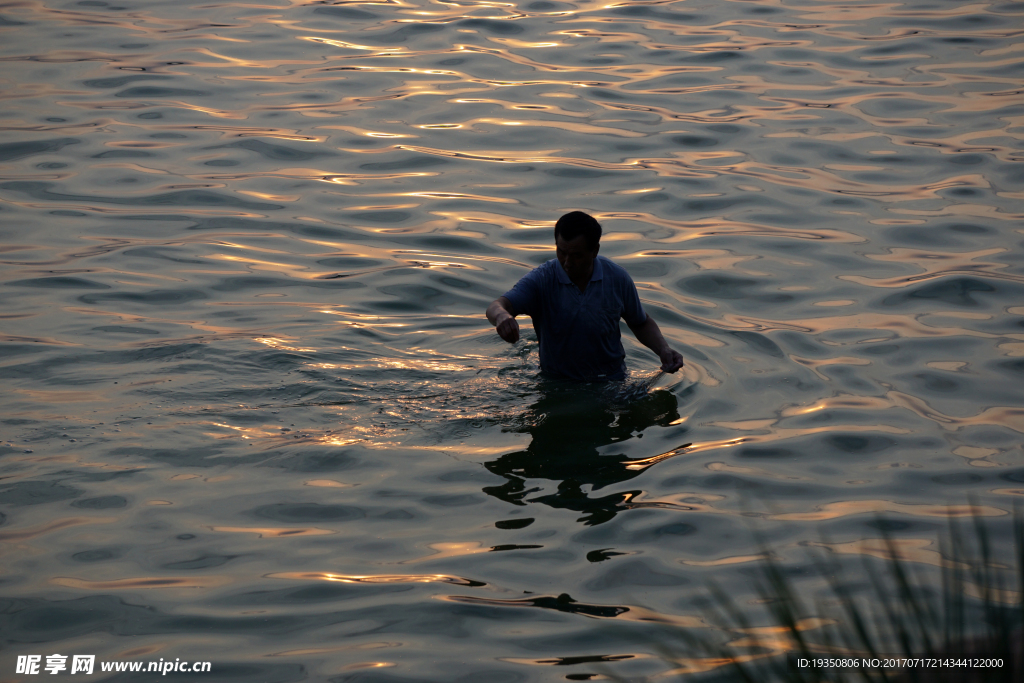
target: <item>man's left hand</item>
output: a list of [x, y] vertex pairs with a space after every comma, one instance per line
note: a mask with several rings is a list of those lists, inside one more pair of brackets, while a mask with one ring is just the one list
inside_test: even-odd
[[648, 315], [644, 323], [631, 329], [639, 341], [657, 354], [662, 362], [661, 370], [670, 373], [676, 373], [684, 364], [682, 355], [669, 346], [656, 322]]
[[662, 362], [661, 370], [670, 373], [674, 373], [684, 366], [684, 361], [682, 355], [678, 352], [670, 348], [666, 348], [659, 354]]

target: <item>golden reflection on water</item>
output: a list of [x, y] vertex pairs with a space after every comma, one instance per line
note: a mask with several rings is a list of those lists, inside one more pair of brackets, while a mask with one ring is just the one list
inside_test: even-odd
[[808, 481], [812, 479], [811, 477], [791, 475], [778, 473], [768, 469], [736, 465], [723, 462], [710, 462], [705, 465], [706, 469], [713, 472], [726, 472], [745, 475], [749, 475], [770, 480], [785, 481]]
[[741, 555], [726, 557], [714, 560], [703, 561], [691, 560], [681, 560], [682, 564], [693, 566], [713, 567], [716, 566], [726, 566], [736, 564], [741, 564], [763, 562], [765, 558], [765, 553], [750, 555]]
[[895, 262], [915, 266], [922, 271], [917, 274], [896, 278], [869, 278], [851, 275], [840, 275], [839, 279], [847, 280], [868, 286], [885, 288], [902, 287], [939, 277], [960, 274], [985, 273], [987, 277], [993, 277], [1015, 281], [1024, 282], [1024, 277], [997, 272], [998, 270], [1008, 268], [1010, 264], [991, 261], [974, 263], [978, 258], [1006, 252], [1005, 248], [1000, 247], [972, 252], [939, 252], [910, 249], [890, 248], [886, 254], [866, 254], [867, 258], [880, 261]]
[[962, 417], [957, 417], [944, 414], [931, 407], [924, 399], [899, 392], [891, 391], [886, 394], [893, 406], [907, 409], [922, 417], [933, 421], [945, 430], [954, 431], [967, 427], [982, 425], [994, 425], [1003, 427], [1024, 434], [1024, 408], [1005, 406], [997, 406], [983, 409], [974, 416]]
[[327, 647], [318, 647], [304, 648], [271, 653], [266, 655], [269, 657], [292, 657], [334, 653], [355, 650], [370, 650], [387, 648], [400, 647], [403, 643], [395, 642], [373, 642], [369, 643], [337, 645]]
[[314, 487], [337, 488], [347, 488], [353, 485], [329, 479], [317, 479], [315, 480], [309, 480], [305, 482], [305, 485]]
[[68, 577], [56, 577], [50, 580], [52, 584], [68, 587], [89, 590], [126, 590], [214, 588], [220, 586], [226, 585], [235, 581], [231, 576], [219, 576], [193, 577], [184, 578], [174, 577], [137, 577], [113, 580], [90, 580]]
[[889, 512], [927, 517], [963, 518], [986, 517], [1000, 517], [1009, 514], [1004, 510], [987, 506], [963, 505], [903, 504], [884, 500], [856, 500], [835, 502], [817, 506], [813, 512], [786, 513], [771, 515], [771, 519], [787, 520], [818, 521], [874, 512], [879, 515], [885, 512]]
[[431, 560], [437, 560], [446, 558], [492, 552], [492, 547], [485, 547], [483, 543], [466, 541], [468, 542], [439, 542], [426, 545], [434, 552], [428, 555], [408, 560], [402, 562], [402, 564], [408, 564]]
[[314, 348], [293, 346], [289, 345], [284, 339], [271, 337], [258, 337], [253, 340], [259, 343], [277, 349], [284, 350], [307, 353], [315, 353], [318, 349]]
[[90, 391], [62, 390], [40, 390], [18, 389], [17, 392], [41, 403], [57, 404], [87, 402], [107, 401], [110, 398], [98, 392]]
[[67, 517], [38, 526], [0, 532], [0, 541], [11, 542], [25, 541], [33, 538], [37, 538], [65, 528], [93, 524], [110, 524], [119, 521], [114, 517]]
[[[750, 430], [770, 429], [768, 434], [750, 435], [722, 440], [703, 442], [696, 442], [686, 448], [686, 454], [690, 455], [701, 452], [733, 447], [743, 444], [760, 444], [817, 434], [860, 432], [877, 432], [895, 434], [910, 434], [912, 430], [883, 424], [859, 425], [853, 424], [833, 425], [811, 428], [773, 428], [777, 421], [771, 420], [769, 427], [751, 427]], [[637, 467], [630, 466], [630, 469], [640, 469], [660, 461], [681, 454], [674, 451], [651, 458], [639, 461]], [[730, 423], [707, 423], [710, 425], [728, 428], [734, 428]], [[763, 421], [756, 421], [759, 425]]]
[[[821, 359], [814, 359], [804, 358], [790, 353], [789, 358], [795, 362], [812, 370], [818, 378], [827, 381], [829, 378], [825, 373], [820, 371], [819, 368], [837, 365], [870, 366], [872, 362], [866, 359], [848, 356], [839, 356], [831, 358]], [[827, 405], [819, 405], [805, 410], [801, 413], [796, 414], [804, 414], [826, 409]], [[783, 415], [788, 414], [784, 411], [790, 409], [784, 409]]]
[[376, 661], [372, 662], [361, 662], [348, 665], [342, 668], [347, 671], [354, 670], [370, 669], [383, 668], [387, 668], [396, 666], [396, 663], [388, 662], [381, 662]]
[[724, 314], [721, 319], [730, 324], [731, 329], [784, 330], [797, 331], [817, 335], [831, 331], [852, 329], [885, 330], [896, 332], [903, 337], [945, 337], [966, 336], [996, 339], [1007, 337], [1014, 339], [1024, 339], [1024, 335], [1014, 334], [996, 334], [968, 328], [938, 327], [920, 322], [929, 314], [907, 315], [876, 313], [857, 313], [844, 316], [834, 316], [780, 320], [771, 320], [731, 314]]
[[337, 531], [312, 527], [303, 528], [297, 527], [274, 528], [272, 527], [242, 527], [220, 526], [213, 526], [209, 529], [219, 532], [232, 533], [252, 533], [261, 538], [279, 538], [297, 536], [309, 536], [330, 535], [338, 533]]
[[285, 572], [266, 575], [271, 578], [298, 580], [310, 580], [349, 583], [381, 583], [385, 584], [398, 583], [442, 583], [471, 586], [478, 586], [482, 584], [461, 577], [441, 574], [422, 574], [418, 575], [400, 574], [376, 575], [345, 575], [322, 572]]

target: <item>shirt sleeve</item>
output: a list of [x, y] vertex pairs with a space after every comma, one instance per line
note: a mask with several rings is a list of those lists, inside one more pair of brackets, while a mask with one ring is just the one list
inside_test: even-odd
[[634, 283], [627, 273], [625, 276], [625, 281], [623, 285], [623, 308], [622, 317], [630, 328], [637, 327], [645, 323], [647, 319], [647, 315], [641, 303], [637, 289]]
[[523, 314], [533, 317], [538, 310], [542, 286], [540, 268], [535, 268], [521, 278], [514, 287], [503, 295], [512, 305], [517, 314]]

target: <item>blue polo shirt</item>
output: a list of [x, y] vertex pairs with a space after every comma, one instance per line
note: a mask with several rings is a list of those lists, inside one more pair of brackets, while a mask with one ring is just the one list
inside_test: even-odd
[[647, 318], [634, 283], [626, 271], [606, 258], [599, 256], [595, 260], [593, 273], [585, 291], [581, 293], [555, 258], [527, 273], [504, 297], [508, 299], [516, 313], [530, 315], [538, 337], [541, 369], [546, 374], [582, 381], [622, 380], [625, 376], [626, 368], [619, 324], [620, 317], [632, 328], [643, 324]]

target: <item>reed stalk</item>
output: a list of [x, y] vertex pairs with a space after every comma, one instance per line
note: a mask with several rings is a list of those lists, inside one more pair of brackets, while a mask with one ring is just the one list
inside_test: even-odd
[[[741, 605], [714, 581], [706, 585], [710, 599], [702, 614], [713, 629], [678, 629], [657, 639], [653, 646], [683, 682], [693, 683], [742, 681], [748, 683], [1018, 683], [1024, 679], [1024, 518], [1018, 509], [1014, 511], [1012, 560], [1003, 564], [997, 559], [990, 530], [974, 503], [967, 531], [951, 509], [946, 530], [938, 536], [939, 561], [937, 570], [907, 558], [882, 517], [878, 520], [886, 555], [880, 572], [877, 558], [861, 553], [861, 563], [868, 590], [852, 590], [847, 570], [835, 555], [811, 552], [808, 563], [825, 584], [824, 596], [810, 604], [761, 538], [763, 556], [754, 585], [761, 610]], [[1002, 666], [862, 666], [849, 668], [798, 666], [796, 660], [838, 659], [866, 660], [917, 660], [1002, 660]], [[608, 678], [626, 681], [607, 671]]]

